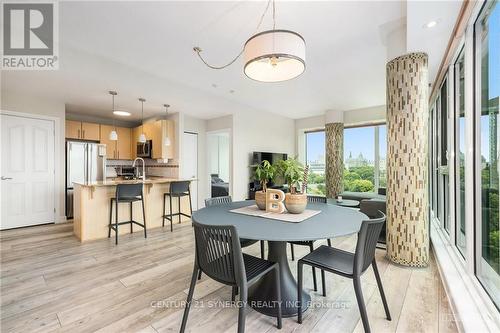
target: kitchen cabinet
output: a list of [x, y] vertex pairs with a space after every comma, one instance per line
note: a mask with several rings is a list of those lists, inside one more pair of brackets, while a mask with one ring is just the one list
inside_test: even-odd
[[100, 125], [96, 123], [92, 123], [82, 122], [78, 121], [66, 120], [65, 137], [71, 139], [80, 139], [85, 140], [100, 141]]
[[65, 125], [65, 136], [66, 138], [75, 139], [80, 139], [81, 133], [81, 122], [78, 121], [66, 120]]
[[116, 131], [118, 136], [118, 141], [113, 141], [109, 140], [109, 134], [115, 127], [107, 125], [101, 125], [100, 138], [100, 144], [106, 144], [107, 148], [106, 151], [106, 155], [107, 159], [132, 159], [131, 140], [131, 135], [132, 129], [123, 127], [116, 127]]
[[[132, 141], [133, 149], [132, 151], [133, 157], [137, 157], [136, 145], [140, 134], [143, 131], [146, 136], [147, 140], [152, 140], [152, 159], [164, 160], [173, 159], [175, 154], [175, 128], [174, 121], [170, 120], [158, 120], [153, 122], [144, 123], [143, 130], [141, 130], [141, 126], [137, 127], [132, 130]], [[171, 142], [169, 146], [165, 145], [167, 136]]]
[[118, 127], [116, 129], [118, 136], [118, 140], [116, 143], [116, 149], [117, 159], [132, 159], [131, 146], [131, 135], [132, 131], [130, 128]]
[[100, 139], [100, 125], [96, 123], [92, 123], [82, 122], [81, 125], [82, 129], [81, 134], [82, 132], [82, 139], [89, 140], [99, 141]]
[[106, 145], [106, 158], [109, 159], [117, 159], [116, 154], [117, 156], [116, 149], [116, 141], [109, 140], [109, 136], [110, 132], [115, 128], [113, 126], [105, 125], [101, 125], [100, 128], [100, 143]]

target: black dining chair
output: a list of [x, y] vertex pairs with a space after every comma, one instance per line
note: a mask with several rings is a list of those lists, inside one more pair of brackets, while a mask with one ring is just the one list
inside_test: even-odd
[[[222, 197], [217, 197], [205, 199], [205, 206], [208, 207], [219, 205], [223, 205], [232, 203], [232, 197], [230, 196], [220, 196]], [[258, 241], [257, 240], [253, 240], [242, 238], [240, 238], [240, 242], [241, 248], [244, 248], [254, 244]], [[261, 240], [260, 243], [261, 258], [265, 260], [265, 254], [264, 241]]]
[[298, 298], [299, 302], [298, 323], [302, 323], [302, 301], [303, 265], [308, 265], [318, 268], [322, 270], [322, 280], [323, 296], [326, 296], [326, 287], [324, 271], [329, 272], [349, 278], [353, 279], [354, 288], [359, 309], [363, 325], [365, 332], [370, 332], [370, 328], [366, 308], [363, 297], [360, 278], [370, 265], [372, 265], [378, 287], [386, 314], [387, 320], [391, 320], [390, 314], [375, 258], [375, 251], [379, 235], [386, 218], [385, 214], [379, 211], [376, 218], [363, 221], [359, 233], [355, 253], [353, 253], [327, 246], [321, 246], [298, 261]]
[[195, 237], [195, 262], [180, 331], [181, 333], [185, 331], [186, 325], [196, 283], [198, 274], [201, 271], [211, 278], [223, 284], [235, 287], [240, 290], [240, 297], [238, 321], [238, 332], [243, 333], [245, 329], [245, 325], [248, 291], [249, 286], [256, 282], [262, 277], [268, 273], [274, 271], [276, 289], [278, 302], [276, 302], [277, 310], [277, 328], [281, 330], [282, 324], [281, 299], [281, 294], [279, 264], [246, 254], [242, 253], [239, 239], [237, 231], [234, 226], [229, 226], [203, 225], [196, 222], [194, 217], [193, 222]]
[[[118, 244], [118, 229], [119, 225], [130, 224], [130, 233], [133, 233], [133, 224], [137, 225], [143, 228], [145, 238], [147, 238], [146, 225], [145, 211], [143, 195], [143, 183], [137, 184], [118, 184], [116, 187], [115, 197], [110, 198], [110, 206], [108, 232], [108, 238], [111, 238], [111, 230], [114, 230], [115, 234], [115, 244]], [[130, 211], [130, 220], [128, 221], [118, 222], [118, 207], [120, 203], [129, 203]], [[133, 220], [133, 203], [137, 201], [141, 201], [142, 205], [143, 224]], [[112, 222], [113, 210], [113, 204], [115, 207], [115, 223]]]
[[[291, 241], [287, 243], [289, 243], [291, 249], [292, 261], [295, 260], [294, 249], [294, 245], [303, 246], [308, 246], [311, 253], [314, 249], [314, 241]], [[326, 204], [327, 202], [327, 198], [323, 196], [311, 196], [307, 196], [308, 203], [322, 203]], [[317, 282], [315, 269], [313, 266], [312, 270], [313, 276], [314, 291], [317, 291]], [[330, 240], [328, 238], [328, 245], [331, 246]]]

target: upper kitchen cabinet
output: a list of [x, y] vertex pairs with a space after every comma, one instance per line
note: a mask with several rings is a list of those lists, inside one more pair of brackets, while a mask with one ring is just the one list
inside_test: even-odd
[[[158, 120], [153, 122], [144, 123], [143, 127], [143, 131], [146, 136], [147, 140], [152, 140], [152, 159], [166, 160], [174, 158], [175, 150], [175, 125], [173, 120]], [[136, 157], [136, 146], [138, 138], [141, 133], [141, 126], [132, 129], [133, 137], [132, 141], [133, 151], [133, 156]], [[167, 141], [167, 137], [170, 142], [170, 145], [166, 145]]]
[[132, 130], [131, 128], [117, 127], [116, 129], [118, 137], [118, 140], [116, 144], [117, 158], [118, 159], [132, 159], [131, 144], [131, 140]]
[[99, 141], [100, 139], [100, 125], [95, 123], [91, 123], [83, 122], [81, 123], [82, 129], [82, 138], [86, 140], [90, 140]]
[[105, 125], [101, 125], [100, 128], [100, 143], [106, 145], [106, 158], [109, 159], [116, 159], [117, 157], [116, 146], [117, 146], [116, 141], [109, 140], [109, 136], [110, 132], [115, 128], [113, 126]]
[[65, 137], [71, 139], [80, 139], [81, 135], [81, 122], [78, 121], [66, 120], [65, 125]]
[[106, 155], [107, 159], [132, 159], [131, 144], [131, 135], [132, 129], [123, 127], [116, 127], [116, 131], [118, 136], [118, 140], [116, 141], [109, 140], [109, 134], [115, 127], [107, 125], [101, 125], [100, 136], [100, 144], [106, 144]]
[[66, 120], [66, 127], [65, 131], [66, 135], [66, 138], [73, 139], [89, 140], [96, 141], [100, 141], [100, 125], [95, 123], [90, 123], [82, 122], [78, 121]]

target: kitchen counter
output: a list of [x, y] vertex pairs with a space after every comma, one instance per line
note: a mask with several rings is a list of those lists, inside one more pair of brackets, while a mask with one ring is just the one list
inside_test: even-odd
[[[145, 180], [110, 180], [90, 182], [74, 182], [74, 222], [73, 226], [75, 236], [82, 242], [90, 240], [105, 238], [108, 236], [108, 230], [110, 211], [110, 199], [115, 197], [116, 185], [123, 184], [143, 184], [144, 203], [147, 229], [162, 227], [163, 217], [163, 203], [164, 193], [169, 192], [171, 182], [186, 180], [190, 181], [194, 179], [182, 179], [155, 177], [150, 177]], [[119, 222], [130, 220], [130, 208], [129, 204], [121, 203], [118, 208]], [[133, 204], [133, 220], [142, 223], [143, 219], [140, 201]], [[182, 211], [189, 214], [189, 202], [188, 197], [180, 198], [180, 206]], [[130, 226], [122, 225], [119, 229], [119, 235], [130, 233]], [[136, 237], [143, 237], [143, 228], [133, 224], [133, 232], [141, 232]], [[177, 212], [179, 198], [172, 198], [173, 211]], [[165, 219], [165, 232], [170, 233], [170, 222]], [[169, 214], [169, 203], [165, 207], [165, 214]], [[181, 222], [189, 221], [189, 218], [181, 217]], [[115, 210], [113, 209], [112, 223], [115, 221]], [[178, 217], [174, 217], [174, 232], [175, 225], [178, 221]], [[111, 235], [114, 236], [114, 230]]]
[[121, 184], [135, 184], [142, 183], [146, 185], [153, 184], [158, 184], [169, 183], [179, 181], [192, 181], [197, 179], [180, 179], [174, 178], [152, 177], [147, 177], [146, 180], [139, 179], [131, 180], [106, 180], [102, 181], [84, 182], [73, 182], [81, 186], [88, 187], [114, 186]]

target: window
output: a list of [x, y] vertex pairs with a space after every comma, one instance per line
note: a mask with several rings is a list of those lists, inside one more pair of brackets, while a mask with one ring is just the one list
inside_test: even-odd
[[500, 307], [500, 251], [499, 244], [500, 240], [499, 227], [499, 175], [500, 135], [499, 128], [500, 64], [500, 7], [497, 2], [489, 2], [485, 6], [475, 25], [476, 57], [476, 70], [478, 74], [476, 84], [476, 128], [479, 134], [475, 145], [476, 159], [476, 204], [477, 222], [475, 226], [478, 234], [480, 249], [477, 253], [476, 264], [478, 277], [491, 296], [496, 305]]
[[378, 126], [373, 126], [346, 128], [344, 130], [344, 191], [351, 192], [377, 192], [379, 187], [386, 187], [386, 151], [387, 147], [386, 134], [386, 125], [380, 125]]
[[465, 158], [465, 100], [464, 85], [465, 75], [464, 50], [462, 49], [455, 64], [455, 115], [456, 119], [455, 142], [456, 146], [455, 163], [456, 187], [456, 195], [455, 199], [456, 205], [456, 224], [455, 228], [456, 240], [456, 244], [460, 252], [465, 256], [466, 247], [465, 230]]
[[326, 195], [325, 174], [325, 133], [322, 129], [321, 131], [307, 132], [305, 133], [306, 139], [306, 162], [309, 167], [309, 173], [307, 191], [308, 194], [317, 195]]

